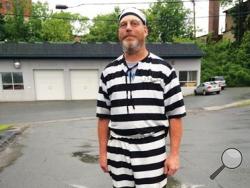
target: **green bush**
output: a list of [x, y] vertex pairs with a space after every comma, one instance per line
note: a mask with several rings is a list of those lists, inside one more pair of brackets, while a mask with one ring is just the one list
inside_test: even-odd
[[220, 76], [224, 76], [226, 80], [228, 86], [234, 87], [235, 86], [250, 86], [250, 32], [246, 32], [241, 43], [242, 44], [234, 43], [224, 40], [217, 42], [210, 42], [205, 45], [200, 43], [197, 43], [202, 50], [204, 51], [205, 55], [201, 61], [201, 81], [207, 81], [211, 77], [218, 75]]

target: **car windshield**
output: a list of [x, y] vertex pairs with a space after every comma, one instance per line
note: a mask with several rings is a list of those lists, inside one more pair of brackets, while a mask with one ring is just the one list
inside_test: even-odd
[[206, 82], [203, 84], [207, 85], [211, 85], [213, 83], [211, 82]]
[[224, 81], [224, 77], [222, 76], [215, 76], [217, 77], [213, 77], [208, 80], [210, 81]]
[[218, 84], [216, 82], [212, 81], [211, 80], [210, 84], [214, 85]]

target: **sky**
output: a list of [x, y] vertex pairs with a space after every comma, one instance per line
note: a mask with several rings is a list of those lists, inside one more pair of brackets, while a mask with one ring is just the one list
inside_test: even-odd
[[[74, 13], [79, 13], [84, 16], [87, 16], [88, 18], [92, 18], [100, 14], [105, 14], [109, 13], [113, 11], [115, 6], [119, 6], [121, 10], [127, 7], [136, 7], [140, 9], [145, 9], [149, 8], [150, 4], [150, 2], [155, 2], [158, 0], [107, 0], [103, 1], [99, 0], [47, 0], [31, 0], [34, 2], [40, 1], [41, 2], [46, 2], [49, 4], [49, 8], [54, 11], [61, 11], [55, 9], [55, 5], [60, 4], [67, 5], [68, 7], [72, 7], [72, 8], [63, 11], [66, 11]], [[199, 36], [207, 34], [208, 30], [208, 0], [194, 0], [196, 1], [195, 5], [196, 15], [196, 28], [197, 32], [196, 35]], [[220, 20], [219, 33], [223, 32], [225, 27], [225, 16], [222, 9], [220, 11]], [[193, 5], [190, 0], [181, 0], [184, 2], [184, 6], [192, 11], [193, 11]], [[106, 5], [93, 5], [95, 3], [102, 3], [108, 4]], [[78, 5], [86, 3], [86, 5], [82, 5], [77, 7], [73, 7], [76, 6]], [[116, 3], [120, 3], [121, 4], [116, 4]], [[131, 3], [133, 4], [128, 4]]]

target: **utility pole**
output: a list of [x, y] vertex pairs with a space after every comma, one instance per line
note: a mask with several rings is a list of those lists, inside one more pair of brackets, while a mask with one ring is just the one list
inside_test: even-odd
[[243, 34], [243, 30], [242, 23], [243, 25], [242, 21], [243, 22], [242, 16], [243, 18], [242, 11], [242, 6], [243, 0], [238, 0], [239, 5], [238, 6], [238, 15], [237, 13], [238, 17], [238, 32], [237, 41], [240, 42]]
[[193, 4], [193, 37], [195, 40], [196, 36], [196, 17], [195, 4], [195, 0], [191, 0]]

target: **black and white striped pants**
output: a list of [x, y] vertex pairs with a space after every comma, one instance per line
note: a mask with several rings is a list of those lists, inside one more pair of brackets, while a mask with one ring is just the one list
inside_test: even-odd
[[112, 178], [113, 186], [115, 188], [162, 188], [166, 186], [167, 182], [167, 178], [164, 172], [164, 164], [166, 157], [166, 137], [165, 133], [155, 137], [152, 136], [144, 138], [137, 139], [119, 138], [110, 138], [107, 149], [108, 153], [108, 166], [109, 172]]

